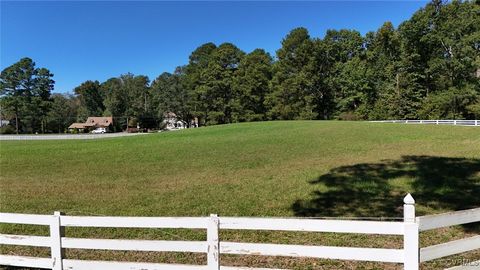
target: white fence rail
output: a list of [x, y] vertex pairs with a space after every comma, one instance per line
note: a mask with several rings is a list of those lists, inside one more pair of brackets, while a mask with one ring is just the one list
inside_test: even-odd
[[150, 133], [133, 133], [119, 132], [117, 133], [93, 134], [41, 134], [19, 135], [0, 135], [0, 141], [10, 141], [15, 140], [13, 141], [20, 140], [24, 141], [37, 140], [85, 140], [96, 139], [111, 138], [132, 136], [145, 135]]
[[[428, 216], [418, 217], [417, 222], [419, 225], [419, 231], [425, 231], [440, 228], [477, 222], [480, 222], [480, 208], [473, 209]], [[480, 235], [468, 238], [462, 239], [440, 244], [422, 248], [420, 250], [420, 262], [424, 262], [448, 256], [470, 251], [480, 249]]]
[[420, 124], [441, 125], [449, 125], [470, 126], [480, 126], [480, 120], [382, 120], [378, 121], [371, 121], [369, 122], [380, 123], [396, 123], [415, 124]]
[[[232, 270], [249, 269], [266, 270], [266, 268], [253, 268], [221, 266], [220, 254], [301, 257], [346, 260], [371, 261], [403, 264], [406, 270], [419, 270], [419, 263], [480, 248], [480, 236], [477, 236], [419, 249], [419, 232], [446, 226], [450, 226], [480, 221], [480, 208], [439, 215], [427, 216], [415, 218], [415, 202], [411, 196], [407, 195], [404, 200], [404, 222], [378, 221], [302, 219], [286, 218], [249, 218], [219, 217], [215, 215], [208, 217], [181, 217], [177, 218], [157, 217], [103, 217], [65, 216], [58, 212], [53, 215], [39, 215], [0, 213], [0, 223], [45, 225], [50, 227], [50, 236], [40, 236], [0, 234], [0, 244], [45, 247], [51, 248], [51, 258], [46, 258], [6, 255], [0, 255], [0, 265], [41, 268], [59, 270], [115, 269], [186, 270]], [[393, 235], [402, 235], [404, 240], [403, 249], [318, 246], [228, 242], [219, 240], [219, 230], [254, 230], [320, 232]], [[64, 237], [64, 227], [153, 228], [205, 229], [207, 233], [207, 241], [124, 240], [116, 239], [93, 239]], [[64, 249], [83, 249], [172, 252], [207, 253], [207, 265], [190, 265], [126, 262], [82, 260], [65, 259]]]

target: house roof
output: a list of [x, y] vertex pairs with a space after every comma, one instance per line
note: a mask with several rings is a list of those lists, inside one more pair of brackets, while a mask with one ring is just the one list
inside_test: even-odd
[[72, 129], [81, 129], [85, 128], [85, 124], [83, 123], [73, 123], [67, 128]]
[[112, 125], [113, 121], [113, 118], [111, 117], [88, 117], [84, 125], [88, 127], [97, 126], [106, 127]]
[[88, 127], [107, 127], [113, 124], [113, 117], [88, 117], [85, 123], [74, 123], [68, 127], [71, 129], [82, 129]]

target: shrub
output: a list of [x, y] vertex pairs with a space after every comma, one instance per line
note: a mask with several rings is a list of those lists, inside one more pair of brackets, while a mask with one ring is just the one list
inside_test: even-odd
[[362, 117], [353, 112], [343, 112], [339, 114], [338, 119], [338, 120], [353, 121], [357, 121], [362, 120]]
[[9, 125], [7, 125], [0, 128], [0, 134], [15, 134], [16, 132], [15, 133], [15, 128]]

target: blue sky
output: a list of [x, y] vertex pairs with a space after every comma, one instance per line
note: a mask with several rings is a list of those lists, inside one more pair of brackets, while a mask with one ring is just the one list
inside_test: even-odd
[[364, 34], [369, 31], [378, 29], [385, 21], [391, 21], [396, 26], [411, 16], [416, 10], [425, 5], [426, 1], [378, 1], [262, 2], [198, 2], [132, 2], [112, 1], [100, 2], [74, 1], [60, 2], [56, 1], [14, 2], [1, 0], [0, 66], [1, 70], [24, 57], [30, 57], [40, 66], [49, 68], [55, 75], [55, 92], [70, 92], [84, 80], [96, 80], [103, 81], [127, 72], [146, 75], [152, 80], [164, 71], [172, 72], [176, 66], [186, 64], [190, 53], [201, 44], [208, 42], [218, 43], [231, 42], [248, 53], [256, 48], [264, 48], [273, 55], [280, 46], [281, 39], [292, 29], [300, 26], [307, 27], [312, 37], [322, 37], [328, 29], [355, 29]]

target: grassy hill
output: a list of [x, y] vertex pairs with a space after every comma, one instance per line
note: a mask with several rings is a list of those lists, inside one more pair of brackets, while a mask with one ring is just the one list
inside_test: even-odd
[[[358, 122], [311, 121], [279, 121], [225, 125], [140, 136], [97, 140], [31, 141], [1, 141], [0, 146], [0, 212], [50, 213], [59, 209], [71, 215], [193, 216], [206, 215], [214, 213], [224, 216], [365, 216], [402, 217], [402, 197], [410, 191], [417, 201], [418, 215], [480, 206], [480, 129], [472, 127], [389, 124]], [[307, 242], [341, 243], [337, 236], [288, 237], [284, 234], [268, 234], [270, 241], [276, 235], [280, 241]], [[258, 265], [308, 268], [299, 260], [290, 265], [281, 260], [275, 264], [257, 260]], [[449, 230], [449, 237], [454, 238], [470, 233], [463, 228]], [[343, 241], [359, 244], [366, 242], [364, 238], [342, 236]], [[424, 240], [426, 245], [440, 240], [433, 233]], [[248, 233], [243, 239], [257, 240], [266, 237]], [[124, 233], [129, 235], [145, 237], [144, 233]], [[105, 235], [122, 235], [108, 231]]]

